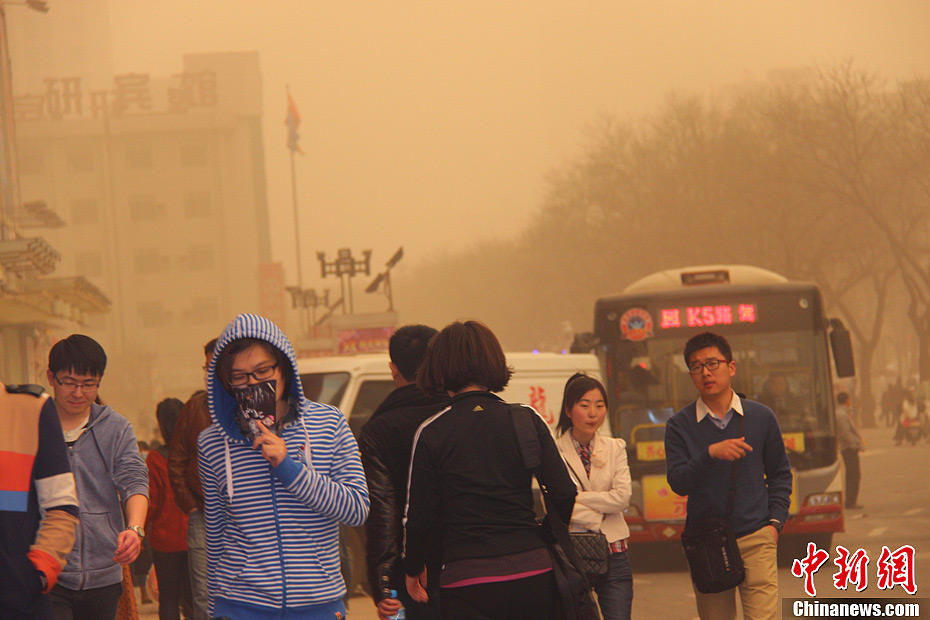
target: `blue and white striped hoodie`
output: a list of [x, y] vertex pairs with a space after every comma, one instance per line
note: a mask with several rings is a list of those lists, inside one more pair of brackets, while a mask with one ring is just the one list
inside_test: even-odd
[[[366, 519], [370, 502], [357, 445], [344, 416], [336, 408], [305, 399], [292, 346], [281, 330], [267, 319], [245, 313], [235, 318], [220, 335], [208, 374], [208, 393], [212, 425], [199, 435], [199, 469], [204, 492], [210, 617], [249, 618], [335, 618], [337, 610], [346, 615], [341, 600], [346, 590], [340, 571], [338, 544], [338, 522], [360, 526]], [[215, 363], [226, 346], [240, 338], [255, 338], [267, 341], [287, 355], [291, 365], [290, 397], [298, 402], [297, 419], [283, 429], [282, 434], [289, 455], [275, 468], [241, 434], [234, 417], [238, 404], [215, 375]]]

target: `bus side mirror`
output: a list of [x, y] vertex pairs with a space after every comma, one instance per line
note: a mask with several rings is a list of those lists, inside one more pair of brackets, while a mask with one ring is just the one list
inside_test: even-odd
[[570, 349], [570, 353], [591, 353], [596, 349], [599, 343], [599, 339], [591, 332], [583, 332], [585, 333], [575, 334]]
[[841, 378], [855, 376], [855, 366], [850, 333], [840, 319], [830, 319], [831, 329], [830, 336], [830, 340], [834, 361], [837, 376]]

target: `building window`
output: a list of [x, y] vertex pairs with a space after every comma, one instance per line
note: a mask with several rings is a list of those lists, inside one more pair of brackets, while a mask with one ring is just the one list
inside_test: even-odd
[[152, 149], [150, 145], [139, 144], [126, 147], [126, 166], [130, 169], [143, 169], [152, 167]]
[[214, 249], [212, 244], [198, 244], [190, 247], [184, 262], [184, 268], [192, 270], [206, 270], [213, 269], [215, 264], [214, 257]]
[[19, 155], [18, 160], [20, 172], [25, 175], [37, 175], [43, 173], [45, 169], [45, 160], [44, 153], [39, 148], [19, 147]]
[[219, 319], [219, 308], [216, 300], [211, 298], [200, 298], [191, 300], [190, 308], [185, 314], [185, 319], [193, 323], [201, 323], [205, 324], [212, 323], [216, 323]]
[[212, 210], [211, 192], [207, 191], [190, 191], [184, 193], [184, 211], [186, 219], [193, 219], [206, 218], [210, 217]]
[[83, 198], [81, 199], [76, 199], [71, 202], [71, 225], [92, 225], [98, 223], [98, 204], [96, 198]]
[[155, 328], [168, 326], [171, 322], [171, 312], [165, 309], [163, 302], [159, 300], [148, 301], [138, 304], [138, 315], [142, 325], [145, 328]]
[[190, 143], [180, 145], [180, 163], [182, 167], [198, 167], [207, 165], [207, 152], [206, 145], [201, 143]]
[[75, 254], [75, 265], [76, 275], [88, 278], [100, 278], [103, 274], [102, 257], [100, 252], [79, 252]]
[[165, 204], [156, 202], [153, 196], [134, 196], [129, 199], [130, 220], [134, 222], [141, 222], [160, 221], [165, 219], [166, 213]]
[[152, 275], [166, 272], [170, 266], [169, 258], [163, 255], [158, 247], [148, 247], [146, 248], [137, 248], [134, 252], [133, 256], [135, 272], [140, 275]]
[[67, 156], [67, 163], [69, 171], [73, 173], [89, 173], [94, 171], [95, 167], [94, 154], [91, 149], [84, 149], [76, 148], [68, 151]]

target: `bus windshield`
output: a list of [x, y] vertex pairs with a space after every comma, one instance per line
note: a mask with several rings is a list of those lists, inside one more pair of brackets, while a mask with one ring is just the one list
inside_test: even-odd
[[[813, 330], [728, 334], [736, 364], [736, 375], [733, 380], [733, 389], [748, 398], [765, 404], [775, 411], [793, 464], [800, 469], [820, 467], [832, 462], [835, 456], [834, 431], [830, 406], [829, 364], [824, 335]], [[637, 440], [656, 440], [657, 425], [662, 425], [677, 411], [697, 398], [697, 393], [682, 356], [684, 341], [679, 338], [650, 338], [637, 342], [622, 340], [614, 343], [607, 364], [612, 386], [610, 421], [614, 434], [623, 438], [634, 447]]]

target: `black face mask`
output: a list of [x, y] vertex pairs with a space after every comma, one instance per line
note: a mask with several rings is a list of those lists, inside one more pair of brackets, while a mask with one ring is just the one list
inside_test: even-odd
[[272, 379], [262, 382], [248, 385], [232, 387], [231, 393], [239, 403], [239, 407], [236, 411], [236, 421], [243, 435], [251, 441], [262, 434], [257, 425], [261, 424], [270, 429], [275, 430], [276, 416], [276, 380]]

